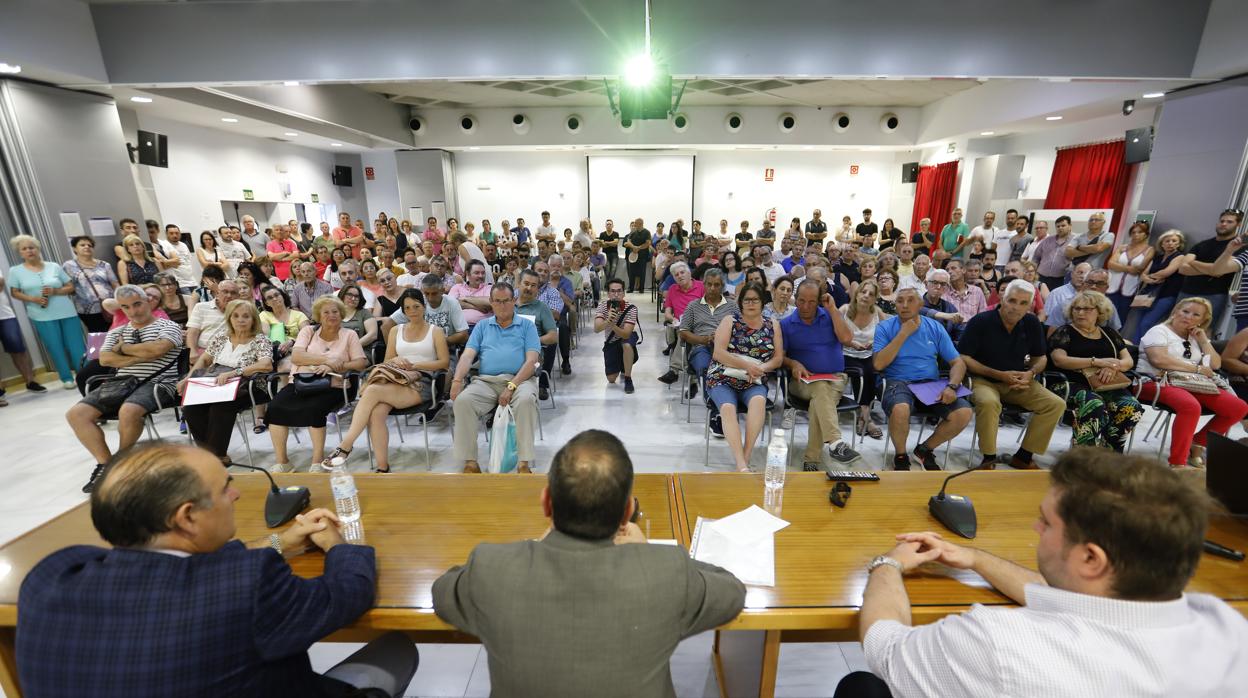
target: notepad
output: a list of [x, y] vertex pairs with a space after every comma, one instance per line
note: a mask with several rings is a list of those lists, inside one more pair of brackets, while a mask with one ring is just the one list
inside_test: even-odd
[[[907, 385], [911, 392], [925, 405], [934, 405], [940, 402], [940, 394], [950, 384], [946, 378], [937, 380], [912, 383]], [[957, 397], [970, 396], [971, 390], [962, 385], [958, 385], [956, 393]]]
[[183, 397], [182, 406], [189, 406], [203, 404], [209, 404], [232, 401], [236, 398], [240, 383], [240, 378], [234, 378], [221, 385], [216, 385], [216, 377], [188, 378], [185, 392]]

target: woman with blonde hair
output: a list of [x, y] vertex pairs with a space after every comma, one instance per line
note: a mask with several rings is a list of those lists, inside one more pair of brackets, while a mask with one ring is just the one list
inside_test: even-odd
[[1132, 300], [1122, 331], [1123, 337], [1138, 345], [1144, 332], [1155, 326], [1171, 313], [1180, 292], [1184, 278], [1178, 271], [1185, 258], [1186, 239], [1184, 234], [1175, 228], [1162, 233], [1154, 245], [1155, 252], [1146, 271], [1139, 276], [1140, 286]]
[[[1174, 412], [1169, 460], [1172, 467], [1204, 466], [1206, 435], [1210, 432], [1225, 434], [1230, 427], [1248, 415], [1248, 404], [1235, 395], [1223, 378], [1215, 373], [1221, 366], [1221, 356], [1213, 349], [1207, 331], [1212, 321], [1212, 305], [1206, 298], [1192, 297], [1178, 301], [1168, 320], [1149, 329], [1142, 337], [1140, 347], [1139, 372], [1148, 378], [1140, 387], [1138, 394], [1140, 401], [1164, 405]], [[1204, 428], [1195, 432], [1203, 409], [1213, 412], [1214, 416]]]
[[843, 347], [845, 366], [856, 368], [863, 375], [862, 395], [858, 396], [860, 407], [855, 433], [877, 439], [882, 438], [882, 430], [870, 420], [870, 407], [875, 396], [876, 375], [872, 359], [875, 333], [879, 321], [887, 318], [887, 314], [879, 307], [880, 287], [875, 279], [865, 278], [858, 285], [849, 302], [840, 308], [853, 333], [852, 341]]
[[[24, 303], [26, 313], [52, 360], [64, 389], [76, 389], [72, 373], [85, 353], [82, 327], [74, 304], [70, 297], [75, 293], [74, 283], [61, 266], [43, 261], [39, 242], [30, 235], [17, 235], [9, 242], [22, 262], [9, 268], [6, 284], [13, 298]], [[33, 381], [28, 381], [28, 385], [39, 385]]]
[[142, 240], [136, 235], [127, 235], [122, 242], [122, 249], [117, 266], [117, 275], [121, 285], [133, 284], [138, 285], [154, 283], [156, 274], [160, 271], [157, 263], [150, 255]]

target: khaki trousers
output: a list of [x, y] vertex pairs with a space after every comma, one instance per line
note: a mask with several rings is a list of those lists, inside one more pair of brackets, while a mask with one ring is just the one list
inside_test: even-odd
[[803, 457], [803, 462], [821, 462], [821, 450], [824, 443], [832, 443], [841, 439], [841, 433], [839, 428], [837, 407], [846, 388], [846, 374], [837, 374], [837, 380], [829, 381], [818, 381], [808, 384], [796, 379], [790, 379], [787, 385], [794, 396], [809, 401], [809, 426], [808, 441]]
[[1065, 402], [1058, 396], [1033, 380], [1027, 389], [1019, 390], [1010, 390], [1003, 384], [979, 377], [973, 380], [972, 400], [981, 452], [987, 455], [997, 455], [997, 436], [1003, 403], [1019, 406], [1033, 413], [1023, 438], [1022, 447], [1033, 454], [1042, 454], [1047, 450], [1051, 436], [1065, 409]]
[[[498, 405], [498, 399], [513, 376], [509, 374], [492, 376], [478, 376], [466, 387], [452, 403], [455, 421], [453, 436], [455, 457], [457, 461], [478, 460], [479, 418], [493, 411]], [[537, 395], [537, 377], [533, 377], [519, 385], [511, 400], [515, 422], [518, 460], [532, 463], [534, 458], [534, 436], [538, 406]]]

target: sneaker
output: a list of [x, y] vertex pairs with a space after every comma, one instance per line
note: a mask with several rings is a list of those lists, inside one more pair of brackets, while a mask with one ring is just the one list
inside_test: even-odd
[[678, 375], [673, 370], [668, 370], [667, 372], [659, 377], [658, 378], [659, 381], [669, 385], [675, 383], [678, 379]]
[[918, 457], [925, 470], [932, 471], [937, 471], [942, 469], [937, 462], [933, 451], [923, 444], [917, 444], [914, 450], [915, 455]]
[[[62, 388], [66, 390], [76, 390], [78, 385], [73, 381], [64, 381], [62, 384]], [[41, 391], [47, 390], [41, 386], [38, 392], [43, 392]]]
[[716, 415], [709, 417], [709, 425], [712, 436], [720, 439], [724, 438], [722, 423], [722, 419], [720, 415]]
[[803, 462], [802, 467], [802, 472], [819, 472], [822, 468], [822, 463], [818, 462]]
[[39, 393], [46, 392], [47, 388], [39, 383], [33, 381], [27, 383], [26, 387], [29, 391]]
[[790, 430], [794, 428], [795, 424], [796, 412], [795, 408], [788, 408], [784, 410], [782, 421], [782, 428], [786, 430]]
[[98, 483], [102, 480], [107, 468], [106, 464], [97, 464], [94, 469], [87, 483], [82, 488], [82, 492], [90, 494]]
[[911, 462], [907, 454], [902, 454], [894, 456], [894, 471], [911, 471]]
[[635, 390], [633, 382], [631, 378], [626, 376], [624, 379], [624, 392], [627, 394], [633, 394]]
[[860, 458], [860, 454], [843, 441], [839, 441], [835, 446], [829, 446], [829, 454], [832, 459], [842, 464], [847, 464]]
[[185, 419], [182, 419], [179, 424], [179, 434], [187, 434], [188, 428]]
[[275, 463], [268, 468], [270, 473], [276, 474], [289, 473], [294, 472], [293, 466], [288, 463]]

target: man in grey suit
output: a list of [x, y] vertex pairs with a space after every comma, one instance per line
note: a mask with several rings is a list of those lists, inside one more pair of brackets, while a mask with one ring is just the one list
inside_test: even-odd
[[492, 696], [675, 697], [668, 661], [680, 640], [732, 620], [744, 607], [745, 587], [724, 569], [692, 560], [682, 547], [647, 544], [639, 528], [630, 521], [636, 507], [632, 495], [633, 467], [623, 444], [607, 431], [589, 430], [577, 435], [555, 455], [541, 499], [545, 514], [554, 524], [542, 539], [505, 544], [479, 544], [465, 565], [448, 570], [433, 586], [434, 609], [440, 618], [480, 639], [488, 651]]

